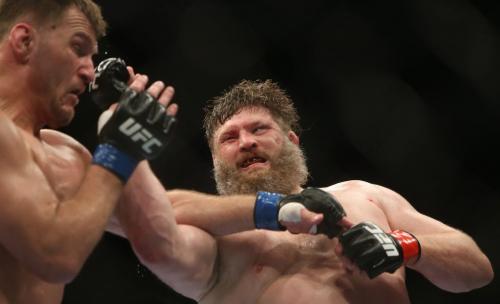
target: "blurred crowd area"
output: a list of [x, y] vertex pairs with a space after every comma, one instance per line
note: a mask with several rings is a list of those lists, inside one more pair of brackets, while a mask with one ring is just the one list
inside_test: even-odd
[[[393, 0], [225, 1], [152, 1], [102, 1], [98, 1], [109, 24], [108, 36], [100, 43], [100, 53], [96, 61], [110, 56], [123, 58], [139, 72], [164, 81], [176, 88], [175, 102], [180, 106], [179, 121], [174, 138], [164, 156], [151, 164], [166, 188], [185, 188], [215, 193], [210, 153], [201, 129], [204, 103], [243, 79], [273, 79], [287, 91], [296, 104], [304, 130], [300, 143], [306, 152], [311, 175], [308, 186], [325, 186], [349, 179], [359, 179], [386, 186], [402, 194], [419, 211], [464, 231], [473, 237], [490, 258], [496, 269], [500, 264], [500, 230], [496, 225], [500, 215], [498, 178], [500, 149], [497, 142], [500, 138], [500, 2], [495, 0]], [[67, 289], [64, 303], [192, 303], [171, 291], [138, 263], [125, 240], [106, 234], [79, 277]], [[451, 294], [438, 289], [417, 273], [408, 270], [408, 289], [413, 303], [494, 303], [498, 294], [496, 281], [487, 287], [465, 294]], [[95, 133], [98, 110], [86, 96], [81, 102], [74, 123], [65, 130], [92, 150], [96, 143]]]

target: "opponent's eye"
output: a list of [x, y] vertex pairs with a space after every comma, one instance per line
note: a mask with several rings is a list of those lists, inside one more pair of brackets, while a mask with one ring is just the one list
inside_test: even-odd
[[235, 140], [236, 140], [236, 136], [232, 135], [229, 135], [225, 136], [221, 137], [221, 138], [220, 142], [222, 143], [226, 143], [231, 142]]
[[268, 128], [268, 127], [264, 125], [260, 125], [258, 126], [254, 128], [253, 127], [252, 133], [255, 134], [261, 134], [267, 130]]

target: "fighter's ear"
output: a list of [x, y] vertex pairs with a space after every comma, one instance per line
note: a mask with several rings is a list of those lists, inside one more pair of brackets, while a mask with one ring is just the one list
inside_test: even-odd
[[288, 137], [290, 141], [296, 145], [299, 145], [300, 141], [299, 137], [295, 132], [290, 130], [288, 133]]
[[19, 62], [23, 63], [27, 63], [34, 48], [35, 38], [35, 30], [30, 24], [26, 23], [16, 23], [12, 28], [9, 34], [9, 43], [11, 47], [13, 55]]

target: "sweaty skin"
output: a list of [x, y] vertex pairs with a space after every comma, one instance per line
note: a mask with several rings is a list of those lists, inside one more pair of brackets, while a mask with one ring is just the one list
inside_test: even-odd
[[[57, 131], [41, 129], [46, 126], [57, 128], [67, 125], [72, 119], [79, 101], [78, 97], [95, 77], [92, 57], [97, 51], [96, 33], [86, 16], [75, 6], [69, 6], [58, 19], [39, 24], [30, 19], [30, 14], [21, 15], [13, 24], [7, 34], [0, 38], [0, 264], [0, 304], [56, 304], [62, 302], [64, 286], [75, 278], [93, 249], [100, 239], [124, 188], [124, 183], [112, 172], [96, 164], [91, 164], [91, 155], [83, 146], [70, 137]], [[176, 106], [167, 104], [173, 94], [173, 89], [160, 82], [155, 82], [148, 87], [147, 91], [168, 109], [169, 115], [175, 115]], [[148, 76], [136, 74], [129, 68], [131, 75], [129, 88], [139, 91], [145, 90], [148, 82]]]
[[[199, 302], [204, 304], [219, 303], [350, 303], [409, 303], [404, 277], [404, 267], [392, 274], [384, 274], [371, 281], [366, 275], [348, 270], [335, 250], [338, 241], [321, 235], [313, 236], [305, 234], [291, 234], [287, 232], [273, 232], [262, 230], [255, 230], [218, 238], [218, 251], [217, 278], [214, 285]], [[364, 200], [356, 191], [328, 190], [341, 202], [351, 221], [369, 220], [388, 230], [388, 224], [379, 208], [365, 196]]]
[[[255, 195], [225, 195], [217, 196], [186, 190], [168, 190], [165, 198], [162, 184], [147, 174], [134, 179], [138, 184], [128, 188], [127, 199], [117, 206], [120, 222], [138, 257], [161, 280], [178, 292], [203, 304], [266, 303], [286, 304], [339, 303], [409, 303], [405, 282], [405, 266], [391, 274], [385, 273], [371, 280], [342, 256], [342, 248], [336, 239], [329, 239], [321, 235], [295, 234], [264, 230], [255, 230], [253, 215]], [[418, 263], [406, 266], [417, 271], [438, 287], [451, 292], [464, 292], [487, 285], [494, 278], [490, 262], [468, 235], [416, 211], [402, 196], [387, 188], [361, 181], [347, 181], [323, 189], [333, 195], [342, 205], [347, 215], [343, 221], [355, 225], [363, 221], [371, 221], [385, 231], [399, 229], [408, 231], [415, 235], [422, 247], [422, 255]], [[236, 171], [239, 179], [251, 181], [254, 176], [267, 174], [272, 167], [285, 140], [298, 144], [298, 138], [292, 131], [284, 132], [266, 109], [242, 109], [225, 122], [216, 132], [213, 152], [214, 163], [222, 160]], [[239, 166], [247, 159], [257, 156], [265, 160], [250, 166]], [[300, 185], [292, 185], [294, 194], [301, 191]], [[305, 228], [300, 232], [308, 233], [310, 226]]]
[[[56, 131], [46, 130], [41, 131], [39, 140], [19, 129], [15, 135], [20, 143], [25, 143], [23, 147], [19, 147], [16, 153], [23, 154], [30, 159], [23, 160], [27, 163], [32, 163], [32, 174], [37, 175], [47, 181], [46, 187], [51, 187], [54, 195], [58, 197], [60, 202], [64, 201], [74, 195], [81, 184], [91, 159], [90, 153], [81, 145], [70, 137]], [[61, 303], [64, 285], [49, 283], [29, 270], [0, 245], [0, 303], [37, 303], [44, 304]], [[36, 191], [36, 188], [25, 188], [30, 185], [18, 184], [17, 192]], [[16, 183], [11, 186], [16, 187]]]

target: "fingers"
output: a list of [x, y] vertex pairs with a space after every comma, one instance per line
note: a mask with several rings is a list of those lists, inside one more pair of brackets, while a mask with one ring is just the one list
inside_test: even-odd
[[134, 69], [131, 66], [127, 66], [127, 70], [129, 74], [129, 80], [127, 84], [128, 85], [130, 85], [134, 79], [135, 75]]
[[305, 226], [309, 228], [308, 231], [309, 233], [316, 234], [315, 227], [323, 221], [324, 215], [322, 214], [312, 212], [304, 208], [304, 209], [301, 210], [301, 218], [305, 225]]
[[163, 91], [159, 97], [158, 96], [158, 101], [162, 104], [166, 106], [170, 103], [173, 98], [175, 91], [173, 87], [171, 86], [167, 86]]
[[131, 78], [130, 82], [129, 87], [137, 92], [141, 92], [145, 90], [148, 80], [148, 75], [136, 74]]
[[308, 229], [307, 233], [312, 234], [314, 235], [318, 233], [318, 226], [323, 220], [325, 215], [312, 212], [306, 209], [302, 209], [304, 210], [301, 210], [301, 217], [305, 225]]
[[175, 116], [177, 114], [178, 110], [178, 105], [176, 104], [170, 104], [167, 108], [166, 113], [168, 114], [166, 115]]
[[[175, 116], [178, 111], [178, 104], [171, 103], [176, 90], [171, 86], [167, 86], [161, 81], [156, 81], [147, 88], [147, 92], [152, 96], [156, 98], [160, 104], [164, 105], [167, 109], [166, 110], [167, 115]], [[136, 74], [131, 66], [127, 66], [127, 69], [130, 75], [129, 87], [137, 92], [141, 92], [146, 90], [147, 84], [149, 80], [148, 76], [143, 74]]]
[[350, 229], [354, 224], [350, 220], [345, 217], [343, 217], [339, 222], [338, 220], [337, 224], [346, 230]]
[[309, 233], [316, 234], [317, 229], [317, 225], [323, 220], [323, 214], [314, 213], [308, 210], [302, 205], [298, 203], [289, 203], [280, 209], [278, 217], [281, 224], [286, 227], [289, 232], [294, 233]]
[[160, 101], [159, 98], [160, 94], [163, 95], [162, 92], [165, 88], [165, 84], [161, 81], [155, 81], [147, 90], [148, 93], [152, 96], [158, 99], [158, 101], [164, 105], [166, 105], [166, 104]]
[[167, 108], [167, 114], [170, 115], [174, 116], [177, 114], [178, 108], [177, 104], [175, 104], [171, 103], [172, 100], [175, 93], [175, 89], [171, 86], [167, 86], [158, 98], [158, 101]]
[[[158, 99], [158, 102], [163, 105], [167, 108], [167, 115], [175, 116], [177, 113], [178, 109], [178, 105], [171, 102], [173, 98], [175, 91], [173, 87], [168, 85], [165, 89], [165, 85], [162, 83], [155, 86], [155, 82], [148, 90], [148, 92]], [[149, 91], [151, 90], [156, 90], [153, 92]], [[158, 90], [161, 86], [161, 90], [158, 91]]]

